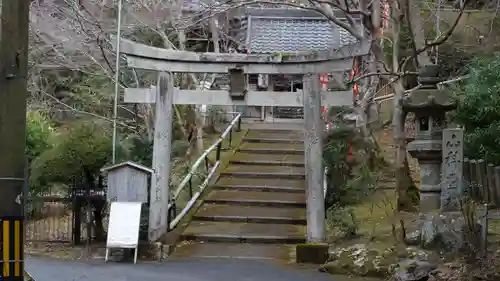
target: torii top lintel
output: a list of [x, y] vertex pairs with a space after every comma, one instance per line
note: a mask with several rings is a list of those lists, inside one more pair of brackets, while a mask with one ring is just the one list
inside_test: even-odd
[[352, 62], [354, 57], [363, 56], [369, 53], [369, 42], [360, 42], [333, 50], [310, 52], [299, 52], [292, 54], [250, 54], [228, 53], [201, 53], [186, 51], [178, 51], [158, 48], [138, 43], [121, 38], [120, 52], [126, 55], [128, 67], [141, 69], [171, 72], [212, 73], [227, 73], [231, 69], [240, 68], [247, 74], [296, 74], [341, 72], [352, 69]]

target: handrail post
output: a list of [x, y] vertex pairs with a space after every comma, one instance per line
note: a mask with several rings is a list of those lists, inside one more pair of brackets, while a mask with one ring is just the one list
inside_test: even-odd
[[170, 225], [171, 220], [172, 222], [172, 208], [174, 208], [175, 204], [175, 199], [170, 201], [172, 202], [169, 205], [170, 207], [167, 206], [167, 232], [169, 232], [171, 230]]
[[239, 132], [241, 131], [241, 124], [242, 120], [241, 115], [240, 116], [238, 112], [237, 119], [238, 117], [237, 127], [236, 131]]
[[205, 158], [205, 169], [207, 173], [209, 170], [209, 159], [207, 155]]
[[191, 176], [188, 182], [189, 192], [190, 197], [194, 196], [193, 195], [193, 189], [192, 182], [192, 178]]
[[221, 148], [222, 142], [220, 142], [217, 146], [216, 157], [216, 161], [220, 161]]

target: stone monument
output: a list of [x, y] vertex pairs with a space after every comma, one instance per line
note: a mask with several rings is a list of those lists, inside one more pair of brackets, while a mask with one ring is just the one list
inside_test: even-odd
[[[435, 65], [425, 65], [419, 73], [419, 81], [420, 87], [412, 92], [401, 102], [404, 112], [413, 112], [415, 116], [415, 139], [407, 145], [407, 150], [412, 156], [417, 159], [420, 167], [420, 194], [421, 234], [422, 244], [434, 243], [437, 237], [450, 236], [448, 232], [459, 233], [460, 229], [454, 229], [458, 217], [454, 214], [448, 213], [444, 216], [445, 211], [456, 211], [457, 204], [448, 204], [448, 202], [458, 202], [451, 199], [450, 195], [456, 198], [457, 192], [451, 192], [449, 187], [444, 189], [445, 192], [442, 197], [443, 189], [442, 169], [443, 157], [443, 131], [446, 127], [446, 112], [453, 110], [457, 107], [457, 102], [451, 97], [451, 93], [444, 89], [438, 89], [439, 79], [438, 75], [439, 67]], [[454, 237], [450, 240], [457, 241], [458, 237]], [[453, 219], [453, 226], [449, 225]], [[450, 178], [444, 181], [449, 182]]]
[[456, 103], [451, 97], [450, 93], [446, 89], [439, 90], [437, 86], [439, 82], [438, 73], [439, 67], [436, 65], [428, 65], [423, 67], [419, 74], [419, 78], [420, 88], [413, 91], [409, 96], [404, 99], [402, 104], [404, 112], [413, 112], [415, 115], [415, 138], [412, 142], [408, 143], [407, 149], [411, 156], [417, 159], [420, 167], [420, 212], [425, 213], [436, 211], [441, 209], [441, 175], [442, 153], [443, 152], [442, 141], [443, 130], [446, 126], [445, 113], [458, 107]]

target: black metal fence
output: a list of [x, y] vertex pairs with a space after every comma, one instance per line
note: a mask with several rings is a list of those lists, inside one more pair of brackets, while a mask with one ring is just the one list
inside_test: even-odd
[[107, 228], [107, 218], [105, 194], [104, 187], [101, 180], [95, 188], [82, 184], [75, 184], [69, 187], [65, 186], [56, 187], [36, 193], [25, 190], [25, 192], [28, 196], [23, 197], [25, 221], [25, 242], [32, 242], [59, 243], [79, 244], [85, 241], [88, 243], [97, 240], [104, 240], [106, 235], [104, 230]]

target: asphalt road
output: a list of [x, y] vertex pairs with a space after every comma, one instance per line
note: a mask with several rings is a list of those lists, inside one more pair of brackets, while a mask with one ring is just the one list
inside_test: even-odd
[[26, 269], [36, 281], [156, 281], [253, 281], [300, 281], [304, 280], [311, 281], [342, 281], [347, 279], [334, 277], [330, 275], [316, 271], [302, 269], [298, 270], [287, 267], [275, 265], [264, 262], [251, 260], [211, 259], [171, 260], [160, 263], [140, 263], [136, 264], [124, 263], [111, 263], [105, 264], [102, 260], [86, 261], [77, 261], [55, 260], [39, 258], [28, 258], [26, 262]]

